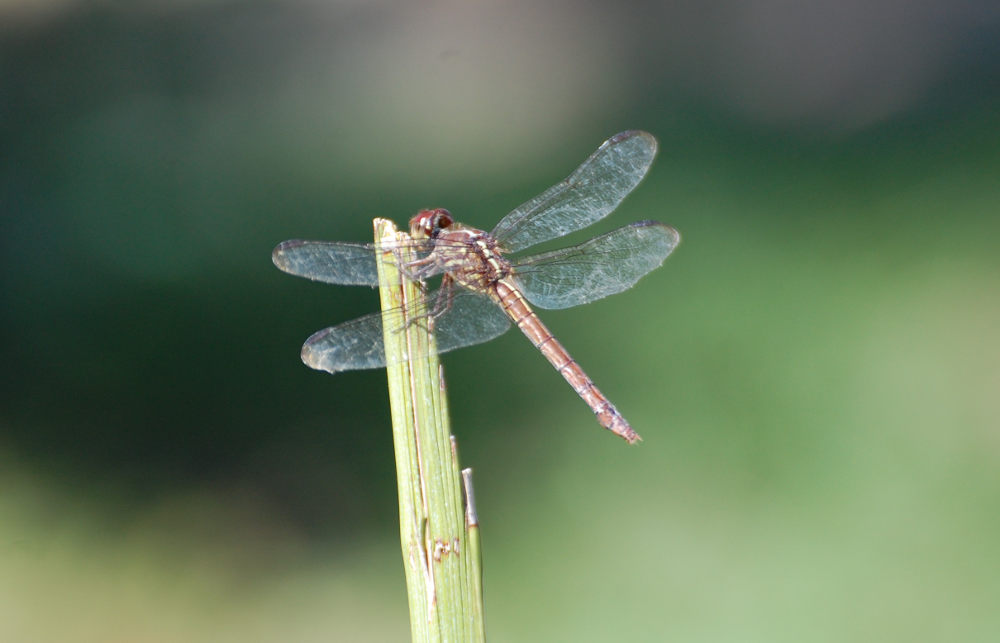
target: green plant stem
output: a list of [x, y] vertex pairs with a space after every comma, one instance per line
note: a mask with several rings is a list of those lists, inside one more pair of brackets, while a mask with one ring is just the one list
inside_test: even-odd
[[[384, 335], [398, 486], [401, 537], [413, 642], [484, 641], [481, 575], [478, 564], [473, 568], [457, 455], [450, 431], [443, 378], [435, 348], [431, 322], [420, 286], [396, 268], [413, 259], [406, 251], [407, 235], [397, 231], [391, 221], [375, 219], [375, 230], [382, 311], [403, 307], [414, 312], [401, 329], [385, 324]], [[478, 557], [478, 524], [476, 535]]]
[[461, 471], [463, 487], [466, 504], [465, 520], [467, 539], [467, 546], [464, 551], [466, 555], [468, 570], [468, 595], [471, 601], [472, 619], [470, 623], [473, 629], [469, 632], [469, 640], [476, 641], [485, 641], [485, 629], [484, 606], [482, 590], [482, 561], [479, 523], [472, 481], [472, 468], [466, 468]]

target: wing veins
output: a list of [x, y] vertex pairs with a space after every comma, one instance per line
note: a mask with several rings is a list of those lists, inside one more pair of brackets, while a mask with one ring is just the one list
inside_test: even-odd
[[656, 139], [646, 132], [632, 130], [620, 133], [607, 140], [568, 177], [509, 213], [491, 232], [503, 248], [510, 252], [518, 251], [545, 241], [560, 237], [590, 225], [610, 214], [639, 183], [648, 171], [656, 152]]

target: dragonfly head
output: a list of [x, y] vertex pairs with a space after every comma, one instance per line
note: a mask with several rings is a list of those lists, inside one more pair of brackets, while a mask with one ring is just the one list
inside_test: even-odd
[[441, 230], [448, 228], [454, 223], [452, 216], [448, 210], [440, 208], [419, 211], [410, 221], [410, 232], [413, 237], [418, 238], [435, 238]]

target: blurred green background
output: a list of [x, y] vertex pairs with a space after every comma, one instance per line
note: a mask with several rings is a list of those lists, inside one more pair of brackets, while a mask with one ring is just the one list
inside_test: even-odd
[[994, 641], [1000, 632], [1000, 126], [1000, 12], [992, 2], [773, 3], [287, 2], [249, 1], [117, 2], [0, 1], [0, 185], [4, 386], [0, 411], [0, 641], [398, 641], [408, 637], [384, 372], [317, 374], [299, 363], [298, 346], [313, 331], [376, 309], [374, 291], [318, 285], [281, 274], [270, 263], [270, 248], [286, 238], [367, 240], [374, 215], [405, 222], [420, 207], [447, 207], [465, 222], [488, 229], [509, 210], [564, 177], [607, 136], [636, 127], [656, 134], [662, 147], [648, 179], [599, 230], [646, 218], [677, 226], [684, 239], [675, 256], [631, 291], [581, 308], [542, 313], [548, 324], [646, 440], [632, 449], [606, 432], [525, 339], [516, 333], [445, 357], [453, 418], [464, 465], [474, 467], [483, 529], [488, 631], [493, 641]]

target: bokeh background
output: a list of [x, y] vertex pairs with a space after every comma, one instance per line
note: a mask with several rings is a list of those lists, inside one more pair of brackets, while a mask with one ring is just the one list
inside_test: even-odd
[[493, 641], [994, 641], [1000, 631], [1000, 15], [996, 2], [941, 0], [849, 2], [413, 2], [214, 0], [123, 2], [4, 0], [0, 4], [0, 207], [2, 211], [2, 407], [0, 411], [0, 641], [400, 641], [408, 637], [384, 372], [322, 375], [299, 363], [299, 344], [319, 328], [375, 310], [374, 291], [318, 285], [281, 274], [270, 264], [270, 248], [286, 238], [367, 240], [374, 215], [403, 222], [420, 207], [441, 206], [486, 229], [512, 208], [565, 176], [611, 133], [646, 128], [662, 142], [652, 174], [600, 230], [654, 218], [677, 226], [685, 239], [673, 257], [632, 291], [580, 308], [542, 316], [646, 439], [632, 449], [597, 427], [590, 412], [520, 335], [445, 356], [453, 418], [464, 465], [474, 467], [483, 528], [488, 631]]

